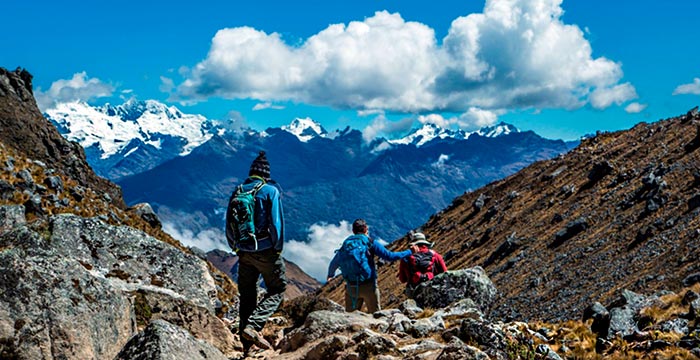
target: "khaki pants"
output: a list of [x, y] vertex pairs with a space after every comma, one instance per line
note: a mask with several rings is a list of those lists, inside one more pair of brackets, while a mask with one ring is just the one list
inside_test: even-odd
[[346, 282], [345, 307], [346, 311], [349, 312], [356, 310], [362, 310], [362, 305], [366, 304], [368, 313], [373, 313], [381, 309], [380, 300], [380, 294], [375, 281], [369, 281], [371, 282], [356, 284], [351, 284]]
[[[285, 266], [281, 255], [273, 249], [269, 249], [259, 252], [247, 252], [239, 251], [238, 274], [238, 287], [240, 296], [239, 327], [240, 335], [247, 325], [251, 325], [256, 331], [260, 331], [264, 326], [268, 318], [278, 309], [282, 302], [287, 283]], [[261, 274], [266, 285], [267, 293], [259, 303], [257, 296], [257, 282]], [[250, 344], [242, 338], [244, 348], [250, 348]]]

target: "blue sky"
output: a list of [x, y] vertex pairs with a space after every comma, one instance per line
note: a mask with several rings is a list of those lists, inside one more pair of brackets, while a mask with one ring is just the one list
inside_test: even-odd
[[257, 129], [286, 124], [296, 117], [312, 117], [330, 130], [348, 125], [378, 135], [405, 131], [407, 126], [433, 120], [450, 127], [474, 128], [501, 120], [549, 137], [571, 139], [599, 130], [617, 130], [679, 114], [700, 103], [700, 47], [696, 46], [700, 30], [695, 23], [700, 10], [700, 1], [605, 1], [509, 0], [417, 1], [395, 0], [355, 1], [212, 1], [180, 2], [176, 1], [60, 2], [11, 0], [3, 6], [4, 18], [0, 25], [0, 65], [11, 69], [22, 65], [35, 75], [34, 85], [43, 106], [50, 106], [51, 101], [83, 99], [96, 104], [107, 102], [118, 103], [124, 98], [156, 99], [214, 119], [236, 118]]

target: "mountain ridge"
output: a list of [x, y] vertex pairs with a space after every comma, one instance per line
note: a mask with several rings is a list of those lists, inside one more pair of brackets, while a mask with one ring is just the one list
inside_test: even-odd
[[[484, 268], [503, 295], [496, 303], [496, 314], [511, 319], [559, 321], [577, 318], [586, 307], [595, 301], [610, 302], [620, 288], [641, 291], [682, 288], [685, 278], [700, 271], [700, 265], [690, 260], [700, 256], [699, 230], [700, 193], [700, 116], [695, 109], [687, 114], [654, 123], [641, 123], [628, 130], [609, 133], [603, 132], [584, 140], [579, 147], [554, 159], [535, 162], [517, 173], [455, 198], [450, 206], [435, 214], [420, 228], [436, 244], [434, 249], [444, 254], [449, 269], [478, 265]], [[393, 266], [385, 266], [379, 272], [380, 286], [389, 306], [397, 305], [403, 299]], [[391, 244], [392, 249], [406, 248], [409, 240], [405, 236]], [[339, 290], [326, 287], [323, 291], [339, 301]]]

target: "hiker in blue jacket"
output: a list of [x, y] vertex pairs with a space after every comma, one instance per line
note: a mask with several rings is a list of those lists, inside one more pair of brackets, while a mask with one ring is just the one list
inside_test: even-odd
[[399, 252], [393, 252], [388, 250], [380, 243], [369, 238], [369, 231], [365, 220], [358, 219], [353, 222], [352, 228], [353, 234], [345, 239], [342, 246], [336, 253], [329, 266], [327, 280], [330, 281], [335, 276], [336, 270], [340, 267], [346, 285], [345, 308], [348, 312], [361, 309], [365, 302], [369, 314], [381, 310], [380, 295], [377, 285], [377, 276], [374, 255], [388, 261], [394, 261], [402, 259], [417, 251], [417, 247], [413, 245], [410, 249]]
[[[287, 283], [285, 265], [281, 254], [284, 241], [284, 219], [279, 186], [270, 179], [270, 166], [263, 150], [251, 164], [248, 177], [237, 191], [252, 192], [254, 204], [253, 214], [254, 236], [249, 235], [247, 241], [241, 241], [233, 209], [232, 200], [229, 201], [226, 217], [226, 231], [227, 239], [238, 255], [238, 285], [240, 297], [239, 312], [239, 331], [246, 354], [253, 343], [264, 350], [272, 347], [260, 333], [267, 320], [278, 308], [282, 302]], [[267, 291], [263, 299], [258, 303], [257, 283], [261, 274]]]

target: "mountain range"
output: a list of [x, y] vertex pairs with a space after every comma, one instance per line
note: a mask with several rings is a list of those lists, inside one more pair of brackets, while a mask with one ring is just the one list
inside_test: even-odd
[[569, 150], [575, 144], [543, 138], [530, 131], [521, 132], [513, 126], [503, 123], [473, 132], [445, 129], [428, 122], [400, 139], [377, 138], [367, 142], [360, 131], [349, 128], [329, 132], [311, 118], [295, 119], [288, 125], [259, 131], [250, 129], [231, 131], [217, 122], [195, 115], [187, 115], [174, 108], [152, 101], [140, 102], [131, 100], [120, 106], [91, 107], [83, 103], [63, 104], [45, 114], [67, 138], [80, 142], [86, 149], [88, 160], [98, 172], [116, 181], [122, 187], [127, 203], [150, 202], [163, 222], [182, 231], [219, 233], [213, 243], [198, 245], [204, 248], [225, 247], [222, 242], [223, 215], [230, 193], [247, 175], [249, 165], [260, 150], [265, 150], [271, 163], [272, 175], [283, 188], [288, 240], [306, 241], [310, 226], [316, 224], [335, 224], [361, 217], [366, 218], [374, 225], [374, 236], [391, 241], [419, 225], [429, 216], [449, 204], [453, 197], [510, 174], [535, 161], [551, 158]]
[[[615, 133], [598, 133], [565, 155], [531, 164], [517, 173], [455, 198], [448, 207], [434, 214], [421, 228], [444, 256], [450, 270], [419, 286], [415, 300], [406, 300], [396, 279], [396, 264], [377, 263], [384, 310], [371, 314], [347, 312], [331, 299], [342, 301], [341, 281], [332, 281], [319, 292], [287, 300], [261, 333], [275, 348], [255, 353], [256, 358], [297, 360], [334, 358], [507, 359], [535, 358], [560, 359], [687, 359], [700, 357], [698, 322], [700, 318], [699, 216], [700, 210], [700, 114], [696, 107], [685, 115]], [[93, 359], [180, 358], [240, 359], [242, 347], [238, 335], [232, 332], [238, 320], [236, 286], [210, 262], [229, 272], [235, 265], [235, 257], [223, 251], [205, 252], [185, 247], [162, 231], [160, 223], [145, 204], [126, 208], [115, 185], [93, 174], [81, 147], [65, 140], [39, 112], [32, 94], [31, 75], [21, 68], [13, 72], [0, 68], [0, 270], [0, 358]], [[302, 277], [289, 284], [303, 292], [314, 282]], [[389, 245], [393, 249], [405, 248], [409, 239], [404, 237]], [[304, 275], [290, 262], [289, 277]]]

